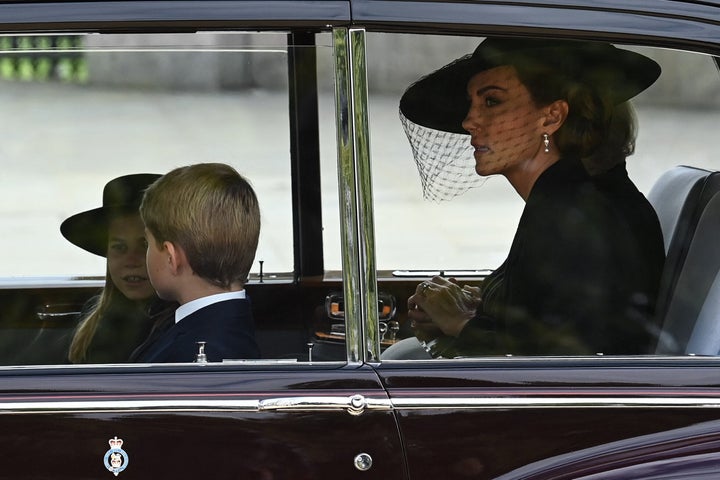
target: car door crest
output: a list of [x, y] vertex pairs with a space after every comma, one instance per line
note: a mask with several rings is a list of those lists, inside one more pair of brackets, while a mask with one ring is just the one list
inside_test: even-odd
[[109, 440], [110, 449], [106, 453], [104, 457], [104, 464], [106, 468], [116, 476], [126, 468], [129, 462], [129, 458], [126, 452], [122, 449], [123, 441], [116, 436]]

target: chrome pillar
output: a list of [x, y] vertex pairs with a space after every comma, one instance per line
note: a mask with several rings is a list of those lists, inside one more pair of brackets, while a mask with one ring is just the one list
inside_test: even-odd
[[373, 362], [378, 360], [380, 351], [378, 327], [378, 302], [374, 244], [374, 221], [372, 213], [372, 191], [369, 152], [369, 134], [367, 108], [367, 87], [365, 47], [365, 32], [361, 29], [336, 28], [332, 31], [335, 57], [336, 83], [335, 90], [341, 235], [347, 354], [349, 363]]

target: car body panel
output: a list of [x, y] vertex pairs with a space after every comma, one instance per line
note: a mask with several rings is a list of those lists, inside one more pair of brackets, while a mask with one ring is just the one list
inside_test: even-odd
[[[0, 400], [0, 421], [4, 427], [0, 439], [4, 454], [2, 477], [51, 478], [99, 478], [103, 473], [103, 456], [110, 448], [107, 441], [116, 437], [124, 441], [123, 449], [129, 458], [123, 478], [167, 477], [190, 478], [207, 475], [217, 478], [236, 478], [240, 475], [258, 478], [307, 478], [329, 477], [352, 478], [402, 478], [404, 465], [393, 414], [375, 374], [367, 367], [356, 369], [326, 367], [309, 371], [301, 366], [220, 368], [198, 365], [194, 372], [184, 367], [99, 369], [80, 368], [48, 375], [40, 370], [28, 375], [15, 371], [15, 378], [5, 375]], [[354, 457], [361, 453], [372, 455], [373, 468], [371, 476], [354, 468]], [[348, 412], [349, 398], [359, 394], [364, 401], [356, 410]], [[326, 435], [323, 430], [333, 424], [334, 435]], [[44, 379], [53, 378], [54, 387], [49, 388]]]
[[692, 478], [696, 479], [713, 478], [718, 469], [717, 438], [717, 421], [697, 423], [689, 427], [668, 430], [657, 433], [632, 437], [544, 459], [498, 477], [504, 480], [512, 479], [573, 478], [591, 479], [646, 478], [662, 479], [677, 478]]
[[[103, 463], [111, 438], [121, 438], [130, 463], [121, 478], [382, 478], [435, 479], [494, 478], [512, 479], [587, 478], [709, 478], [720, 456], [720, 362], [713, 358], [509, 358], [423, 362], [381, 362], [377, 315], [374, 309], [379, 291], [391, 293], [400, 302], [399, 315], [407, 315], [403, 303], [423, 277], [393, 278], [376, 274], [373, 245], [373, 202], [369, 158], [364, 31], [477, 35], [498, 34], [573, 37], [692, 49], [713, 54], [720, 50], [720, 9], [711, 2], [647, 1], [630, 3], [619, 1], [470, 2], [365, 0], [335, 1], [227, 1], [0, 2], [0, 30], [9, 33], [46, 31], [105, 32], [184, 32], [200, 30], [287, 30], [305, 43], [317, 31], [334, 35], [336, 49], [338, 154], [342, 222], [343, 278], [322, 272], [322, 256], [312, 252], [313, 242], [321, 237], [320, 215], [313, 214], [310, 233], [299, 235], [308, 217], [296, 216], [296, 272], [283, 282], [253, 278], [247, 288], [255, 305], [260, 341], [269, 357], [266, 362], [219, 365], [0, 366], [0, 440], [4, 460], [0, 478], [101, 478], [110, 474]], [[25, 342], [42, 322], [36, 310], [50, 303], [80, 305], [97, 291], [101, 280], [67, 278], [41, 285], [28, 282], [3, 286], [0, 299], [8, 312], [2, 320], [22, 331]], [[346, 340], [337, 343], [340, 364], [317, 361], [306, 348], [328, 292], [342, 291], [347, 301]], [[297, 140], [305, 134], [317, 136], [316, 111], [307, 116], [298, 113], [290, 123]], [[294, 167], [317, 161], [314, 144], [294, 156]], [[299, 82], [294, 101], [298, 111], [313, 88]], [[353, 464], [357, 454], [371, 455], [372, 469], [362, 472]], [[300, 198], [320, 175], [312, 167], [309, 184], [294, 186]], [[312, 212], [319, 208], [319, 196], [304, 197]], [[8, 344], [9, 359], [17, 345]]]
[[[716, 363], [697, 359], [696, 366], [674, 367], [666, 360], [647, 360], [643, 366], [607, 358], [600, 360], [538, 359], [532, 362], [508, 359], [479, 363], [470, 361], [443, 366], [436, 361], [411, 369], [385, 363], [378, 369], [397, 413], [403, 441], [406, 446], [411, 479], [509, 478], [545, 479], [574, 478], [615, 468], [639, 468], [641, 464], [686, 455], [718, 455], [720, 390], [714, 372]], [[428, 451], [441, 452], [443, 462], [435, 461]]]

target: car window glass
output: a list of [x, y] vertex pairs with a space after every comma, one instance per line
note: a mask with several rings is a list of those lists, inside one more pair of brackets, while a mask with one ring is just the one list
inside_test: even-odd
[[[410, 85], [454, 60], [472, 52], [484, 38], [369, 33], [367, 41], [370, 101], [370, 121], [379, 290], [395, 294], [398, 307], [397, 321], [402, 325], [398, 338], [414, 335], [407, 316], [407, 300], [421, 283], [435, 275], [458, 278], [461, 284], [480, 285], [484, 276], [498, 269], [508, 257], [525, 205], [524, 200], [502, 175], [477, 177], [470, 139], [452, 148], [467, 149], [467, 174], [457, 177], [452, 187], [461, 193], [451, 198], [439, 198], [422, 183], [436, 181], [444, 165], [434, 165], [435, 171], [423, 171], [414, 161], [413, 152], [398, 115], [399, 99]], [[679, 165], [714, 171], [719, 169], [713, 145], [713, 126], [720, 118], [720, 78], [712, 57], [701, 53], [637, 46], [618, 46], [641, 53], [657, 62], [663, 71], [656, 82], [633, 99], [638, 125], [638, 134], [634, 153], [626, 160], [629, 177], [643, 195], [651, 198], [654, 207], [662, 210], [660, 221], [669, 243], [671, 224], [664, 219], [669, 197], [680, 194], [657, 190], [654, 197], [650, 192], [664, 174]], [[707, 273], [701, 293], [694, 292], [681, 280], [679, 293], [699, 295], [690, 302], [694, 306], [686, 311], [668, 290], [661, 290], [667, 296], [662, 315], [692, 317], [691, 323], [708, 315], [703, 292], [708, 290], [718, 269], [716, 264], [712, 273]], [[678, 353], [693, 353], [684, 349], [692, 334], [692, 327], [671, 326], [670, 341], [679, 340]], [[563, 326], [557, 325], [541, 332], [528, 329], [526, 335], [548, 335], [557, 341]], [[703, 263], [690, 260], [682, 276], [702, 267]], [[469, 190], [459, 184], [473, 181]], [[491, 353], [514, 354], [510, 347], [506, 352]], [[552, 349], [539, 354], [555, 354]], [[594, 351], [583, 354], [606, 354]], [[673, 278], [681, 275], [678, 269]]]
[[114, 176], [131, 172], [164, 172], [177, 165], [214, 161], [231, 163], [253, 180], [259, 195], [280, 206], [264, 216], [264, 228], [257, 258], [265, 260], [265, 267], [275, 272], [292, 271], [291, 245], [270, 241], [291, 230], [288, 156], [286, 35], [94, 35], [67, 37], [5, 37], [0, 67], [4, 111], [14, 113], [6, 121], [16, 133], [2, 147], [6, 170], [2, 178], [4, 201], [3, 221], [9, 234], [3, 236], [1, 276], [67, 275], [103, 275], [103, 259], [87, 254], [63, 239], [58, 228], [61, 219], [98, 203], [103, 184]]
[[[103, 285], [106, 269], [105, 258], [78, 248], [63, 237], [59, 224], [73, 214], [101, 206], [103, 187], [113, 178], [133, 173], [164, 173], [176, 167], [200, 162], [227, 162], [250, 180], [260, 201], [262, 229], [249, 284], [292, 285], [294, 268], [289, 115], [288, 56], [292, 49], [315, 49], [320, 90], [332, 92], [332, 50], [328, 35], [319, 35], [313, 47], [289, 46], [287, 32], [232, 32], [185, 34], [117, 34], [0, 36], [0, 101], [8, 136], [0, 149], [4, 167], [0, 182], [0, 215], [5, 233], [0, 240], [0, 280], [6, 308], [1, 342], [10, 349], [1, 363], [43, 363], [33, 355], [44, 347], [24, 348], [42, 332], [52, 332], [53, 341], [76, 325], [70, 320]], [[312, 314], [299, 310], [269, 330], [263, 318], [256, 318], [259, 341], [268, 344], [271, 358], [307, 360], [307, 337]], [[322, 176], [335, 191], [334, 108], [331, 96], [320, 97]], [[325, 238], [330, 251], [339, 252], [339, 233]], [[271, 306], [258, 301], [259, 316], [271, 315]], [[326, 208], [338, 210], [329, 191]], [[318, 293], [317, 306], [323, 308], [324, 293]], [[288, 295], [281, 285], [278, 296]]]

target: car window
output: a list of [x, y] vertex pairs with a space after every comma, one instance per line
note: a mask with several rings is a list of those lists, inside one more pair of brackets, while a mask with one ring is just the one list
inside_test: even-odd
[[[112, 179], [125, 175], [145, 173], [162, 174], [178, 166], [209, 162], [227, 163], [250, 180], [260, 202], [262, 229], [248, 285], [280, 284], [278, 296], [289, 296], [295, 276], [291, 171], [290, 98], [288, 57], [295, 51], [311, 49], [315, 52], [319, 90], [321, 172], [327, 195], [322, 198], [330, 222], [325, 232], [330, 264], [339, 269], [339, 240], [337, 210], [332, 55], [331, 36], [319, 34], [310, 47], [288, 45], [288, 32], [216, 32], [185, 34], [104, 34], [0, 36], [0, 102], [8, 135], [0, 150], [4, 165], [0, 183], [0, 218], [5, 233], [0, 240], [0, 280], [6, 301], [2, 343], [12, 350], [1, 363], [43, 363], [35, 354], [47, 348], [46, 342], [24, 348], [43, 332], [51, 332], [54, 342], [77, 326], [72, 321], [104, 284], [106, 259], [75, 246], [63, 236], [59, 227], [67, 217], [102, 206], [104, 186]], [[307, 359], [308, 329], [315, 304], [308, 315], [300, 310], [269, 329], [263, 318], [257, 318], [258, 333], [272, 358]], [[272, 306], [258, 301], [259, 316], [271, 315]], [[325, 291], [313, 302], [324, 312]], [[266, 289], [253, 294], [254, 298], [264, 298]]]
[[[518, 259], [507, 254], [519, 251], [513, 240], [531, 242], [529, 238], [515, 237], [527, 202], [502, 174], [478, 176], [470, 136], [462, 135], [441, 147], [465, 161], [451, 166], [432, 149], [439, 148], [430, 136], [415, 144], [408, 141], [407, 129], [398, 113], [399, 102], [408, 87], [454, 60], [472, 53], [484, 37], [422, 36], [374, 32], [368, 34], [368, 58], [373, 185], [379, 288], [392, 289], [390, 281], [407, 281], [407, 288], [397, 300], [401, 337], [413, 337], [412, 318], [408, 319], [408, 296], [420, 292], [422, 283], [436, 276], [457, 278], [460, 284], [482, 288], [484, 278], [501, 267], [511, 270]], [[692, 167], [678, 174], [719, 170], [713, 140], [714, 126], [720, 118], [720, 77], [713, 57], [702, 53], [631, 45], [615, 45], [625, 50], [639, 53], [657, 63], [662, 71], [657, 81], [631, 99], [637, 116], [637, 138], [634, 152], [626, 159], [629, 178], [657, 211], [668, 257], [661, 281], [658, 316], [648, 328], [675, 346], [651, 348], [646, 353], [718, 353], [719, 349], [686, 346], [702, 335], [692, 330], [696, 320], [709, 316], [706, 297], [718, 269], [713, 260], [695, 241], [697, 251], [684, 264], [684, 255], [692, 243], [692, 236], [676, 241], [683, 243], [683, 261], [677, 262], [678, 245], [670, 248], [684, 193], [664, 187], [665, 175], [682, 165]], [[520, 337], [547, 336], [556, 348], [534, 349], [532, 354], [607, 354], [611, 351], [574, 349], [567, 346], [577, 340], [571, 334], [560, 348], [563, 324], [559, 319], [557, 323], [504, 325]], [[553, 292], [567, 278], [548, 278], [535, 295], [543, 297], [545, 291]], [[703, 287], [692, 289], [687, 278], [703, 270]], [[504, 350], [488, 350], [488, 354], [517, 355], [523, 348], [508, 347]], [[528, 268], [525, 276], [543, 277], [538, 262], [535, 270]], [[504, 294], [514, 296], [523, 285], [518, 283]], [[608, 268], [598, 268], [598, 278], [607, 278]], [[617, 333], [613, 345], [623, 343], [623, 333]], [[439, 334], [424, 338], [422, 333], [419, 340], [433, 342]], [[598, 237], [586, 232], [578, 235], [590, 239]], [[472, 141], [484, 143], [480, 133]], [[484, 321], [494, 322], [492, 311]], [[427, 163], [417, 161], [423, 154]]]
[[264, 229], [257, 257], [273, 272], [292, 271], [291, 243], [272, 242], [271, 238], [283, 238], [290, 229], [289, 147], [286, 55], [285, 35], [198, 34], [194, 35], [92, 35], [68, 37], [4, 37], [0, 70], [4, 108], [15, 133], [3, 146], [3, 156], [8, 167], [2, 179], [4, 200], [3, 220], [9, 234], [3, 236], [2, 276], [62, 275], [104, 275], [103, 259], [87, 254], [63, 239], [58, 228], [60, 220], [98, 203], [103, 186], [112, 176], [133, 172], [163, 172], [183, 164], [214, 161], [232, 163], [254, 181], [259, 195], [278, 208], [264, 212]]

